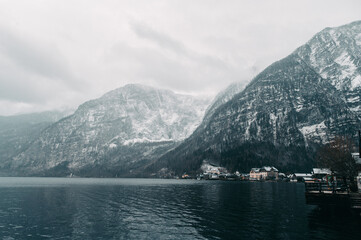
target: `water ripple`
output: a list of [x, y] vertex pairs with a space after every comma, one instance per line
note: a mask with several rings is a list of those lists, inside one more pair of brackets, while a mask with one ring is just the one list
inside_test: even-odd
[[288, 183], [217, 182], [209, 181], [158, 180], [144, 179], [88, 179], [0, 178], [0, 238], [5, 239], [152, 239], [300, 239], [333, 239], [348, 238], [359, 239], [361, 235], [361, 224], [359, 218], [341, 213], [330, 213], [305, 204], [303, 185]]

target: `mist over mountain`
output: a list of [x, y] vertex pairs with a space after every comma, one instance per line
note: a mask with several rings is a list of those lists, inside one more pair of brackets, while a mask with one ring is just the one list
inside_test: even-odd
[[107, 93], [101, 97], [82, 104], [72, 115], [62, 119], [45, 129], [32, 143], [27, 149], [16, 156], [8, 164], [9, 171], [22, 175], [40, 175], [63, 176], [71, 174], [83, 176], [125, 176], [138, 171], [146, 166], [169, 150], [173, 148], [182, 140], [189, 136], [199, 124], [209, 103], [209, 99], [199, 99], [191, 96], [176, 94], [167, 90], [162, 90], [140, 85], [131, 84]]
[[165, 166], [175, 171], [179, 174], [185, 171], [196, 171], [204, 161], [213, 162], [233, 170], [248, 171], [252, 167], [267, 165], [274, 165], [285, 171], [303, 170], [308, 171], [313, 166], [315, 153], [319, 146], [328, 142], [338, 135], [355, 137], [356, 131], [360, 127], [361, 61], [361, 20], [344, 26], [333, 28], [327, 28], [315, 35], [312, 39], [285, 58], [271, 65], [255, 77], [248, 86], [229, 101], [212, 110], [213, 114], [207, 117], [192, 135], [174, 150], [168, 153], [149, 169], [153, 171]]
[[[17, 115], [13, 116], [0, 116], [0, 168], [4, 168], [5, 165], [10, 163], [12, 158], [18, 154], [26, 150], [31, 144], [34, 140], [38, 138], [42, 131], [55, 122], [69, 114], [71, 114], [67, 111], [63, 112], [53, 111], [46, 112], [36, 113]], [[1, 174], [7, 174], [6, 172]]]

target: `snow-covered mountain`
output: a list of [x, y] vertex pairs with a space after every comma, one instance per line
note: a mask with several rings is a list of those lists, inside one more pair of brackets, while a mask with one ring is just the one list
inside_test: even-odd
[[187, 140], [175, 149], [164, 156], [153, 166], [153, 170], [165, 165], [179, 173], [186, 171], [197, 170], [203, 161], [214, 162], [235, 170], [248, 171], [252, 167], [267, 165], [274, 165], [284, 170], [308, 170], [313, 165], [314, 153], [319, 146], [326, 143], [336, 135], [349, 136], [354, 136], [360, 126], [361, 110], [361, 20], [344, 26], [333, 28], [327, 28], [314, 36], [309, 42], [295, 50], [292, 54], [268, 67], [253, 79], [251, 83], [242, 91], [234, 96], [231, 100], [215, 109], [212, 115], [206, 119]]
[[176, 94], [167, 90], [160, 90], [145, 86], [132, 84], [109, 92], [97, 99], [86, 102], [77, 109], [74, 114], [57, 122], [44, 130], [28, 149], [14, 158], [11, 164], [11, 170], [26, 174], [65, 175], [72, 174], [84, 176], [106, 176], [127, 175], [145, 166], [175, 146], [182, 140], [189, 136], [200, 123], [209, 103], [209, 99], [199, 99], [191, 96]]
[[350, 110], [354, 112], [360, 116], [361, 114], [361, 21], [357, 21], [337, 28], [327, 28], [316, 35], [308, 42], [294, 52], [323, 78], [328, 80], [345, 98]]

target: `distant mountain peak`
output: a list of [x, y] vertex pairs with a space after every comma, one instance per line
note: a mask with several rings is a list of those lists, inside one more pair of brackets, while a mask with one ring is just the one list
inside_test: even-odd
[[[104, 94], [101, 98], [88, 101], [78, 107], [73, 115], [54, 124], [45, 130], [40, 136], [27, 150], [16, 156], [12, 166], [13, 170], [27, 166], [30, 173], [34, 173], [54, 171], [49, 169], [62, 168], [56, 171], [58, 174], [76, 170], [80, 175], [84, 175], [81, 171], [91, 174], [92, 168], [96, 163], [110, 170], [103, 170], [109, 174], [127, 174], [127, 171], [138, 169], [168, 151], [191, 134], [199, 124], [209, 103], [208, 99], [201, 99], [186, 95], [176, 94], [171, 91], [154, 88], [138, 84], [130, 84]], [[37, 160], [31, 165], [33, 158]]]

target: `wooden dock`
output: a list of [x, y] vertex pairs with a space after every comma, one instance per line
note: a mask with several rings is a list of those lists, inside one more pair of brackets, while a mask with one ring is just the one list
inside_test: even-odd
[[305, 191], [306, 203], [311, 205], [326, 206], [344, 207], [361, 210], [361, 193], [354, 193], [350, 192], [346, 186], [339, 184], [335, 183], [331, 184], [326, 182], [305, 182]]
[[360, 209], [361, 211], [361, 193], [351, 193], [349, 194], [350, 200], [350, 204], [351, 208], [358, 209]]

